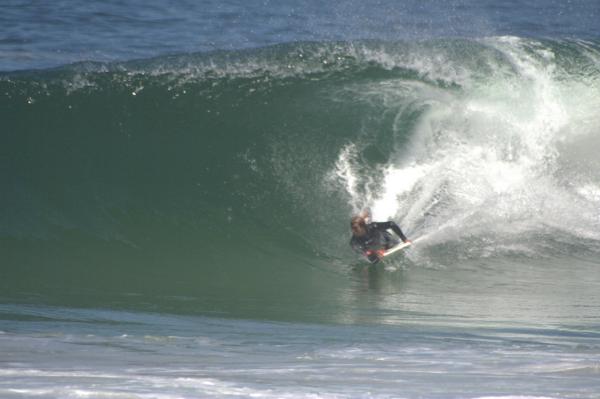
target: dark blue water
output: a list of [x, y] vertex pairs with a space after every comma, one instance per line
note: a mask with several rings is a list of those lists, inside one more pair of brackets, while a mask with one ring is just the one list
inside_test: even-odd
[[32, 1], [4, 0], [1, 5], [0, 22], [0, 71], [47, 67], [82, 61], [110, 61], [153, 57], [166, 54], [245, 48], [300, 41], [345, 41], [358, 39], [413, 40], [435, 37], [478, 37], [508, 35], [523, 37], [598, 38], [600, 34], [600, 4], [595, 1], [562, 1], [558, 0], [522, 1], [395, 1], [391, 0], [322, 2], [313, 0], [300, 2], [288, 1], [179, 1], [141, 0], [92, 2], [78, 1]]
[[[125, 1], [0, 1], [0, 398], [485, 398], [600, 398], [600, 160], [600, 2], [596, 1]], [[349, 249], [349, 218], [366, 205], [377, 220], [395, 219], [415, 244], [390, 261], [372, 268]]]

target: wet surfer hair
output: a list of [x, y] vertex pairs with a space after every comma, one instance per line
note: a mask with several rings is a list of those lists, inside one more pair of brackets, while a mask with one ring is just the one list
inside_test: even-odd
[[360, 216], [356, 216], [352, 217], [350, 224], [351, 226], [352, 227], [356, 225], [358, 225], [362, 227], [366, 226], [366, 223], [365, 218], [359, 215]]

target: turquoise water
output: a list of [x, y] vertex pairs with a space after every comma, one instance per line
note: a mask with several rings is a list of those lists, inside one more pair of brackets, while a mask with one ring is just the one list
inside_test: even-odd
[[[116, 23], [124, 5], [79, 6], [43, 21], [50, 33], [33, 41], [0, 41], [0, 165], [0, 396], [56, 398], [352, 397], [453, 398], [511, 397], [600, 398], [600, 272], [600, 179], [598, 159], [600, 51], [596, 27], [587, 18], [598, 14], [594, 4], [500, 7], [456, 2], [435, 6], [382, 4], [354, 19], [328, 5], [319, 16], [330, 21], [326, 28], [303, 31], [289, 20], [317, 9], [276, 6], [266, 26], [264, 7], [244, 8], [245, 22], [220, 35], [217, 28], [182, 33], [223, 40], [215, 49], [172, 45], [172, 52], [154, 44], [177, 39], [176, 21], [194, 22], [193, 13], [170, 8], [174, 20], [153, 31], [153, 18], [167, 10], [158, 5], [130, 16], [137, 24]], [[384, 264], [370, 267], [349, 249], [349, 218], [367, 205], [377, 220], [395, 220], [416, 244]], [[65, 37], [59, 26], [91, 15], [109, 25], [91, 24], [103, 40]], [[1, 32], [31, 32], [36, 6], [10, 5], [14, 21]], [[410, 29], [375, 29], [368, 22], [385, 10], [388, 23], [415, 16]], [[243, 13], [240, 5], [228, 2], [229, 14], [215, 4], [201, 17], [212, 23]], [[155, 31], [153, 35], [112, 48], [106, 40]], [[235, 40], [235, 33], [255, 25], [265, 28], [251, 40]], [[44, 51], [54, 34], [65, 52], [51, 58]], [[12, 50], [34, 54], [25, 61], [8, 55]], [[549, 11], [565, 14], [558, 24], [551, 23]], [[106, 53], [82, 52], [81, 42]], [[470, 16], [477, 24], [459, 24]]]

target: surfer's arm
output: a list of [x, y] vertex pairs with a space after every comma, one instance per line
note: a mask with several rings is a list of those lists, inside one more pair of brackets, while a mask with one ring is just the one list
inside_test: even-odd
[[366, 257], [371, 263], [377, 263], [382, 255], [382, 251], [376, 251], [367, 249], [364, 244], [353, 238], [350, 242], [352, 249], [359, 254]]
[[392, 221], [387, 221], [389, 222], [382, 222], [376, 223], [378, 231], [379, 230], [386, 230], [390, 229], [397, 235], [398, 235], [403, 242], [407, 242], [409, 241], [400, 228], [396, 223]]

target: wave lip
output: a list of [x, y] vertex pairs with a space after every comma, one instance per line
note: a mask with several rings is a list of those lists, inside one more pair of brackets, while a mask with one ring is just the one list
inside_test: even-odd
[[[389, 160], [378, 172], [383, 176], [374, 187], [361, 169], [361, 148], [354, 142], [340, 152], [334, 174], [344, 186], [356, 211], [362, 207], [366, 195], [377, 219], [402, 218], [404, 227], [439, 243], [449, 237], [468, 239], [476, 236], [521, 241], [526, 236], [562, 236], [569, 241], [598, 241], [597, 201], [594, 195], [600, 178], [589, 166], [596, 161], [579, 149], [580, 142], [597, 142], [595, 132], [600, 123], [594, 110], [599, 104], [593, 94], [598, 88], [598, 49], [590, 51], [587, 44], [572, 43], [570, 49], [579, 55], [568, 57], [559, 43], [534, 41], [511, 37], [499, 37], [481, 41], [501, 54], [490, 61], [484, 73], [467, 68], [457, 90], [400, 82], [396, 91], [369, 92], [397, 108], [391, 143], [402, 141]], [[409, 120], [416, 113], [416, 121]]]
[[40, 68], [85, 60], [114, 61], [152, 57], [173, 53], [254, 48], [283, 43], [306, 41], [351, 41], [362, 39], [396, 41], [416, 41], [426, 39], [459, 38], [476, 38], [506, 35], [535, 38], [568, 38], [597, 39], [600, 35], [597, 6], [594, 1], [579, 1], [575, 3], [547, 2], [540, 6], [538, 2], [507, 7], [488, 2], [465, 0], [450, 6], [445, 3], [430, 4], [425, 11], [419, 2], [413, 1], [400, 3], [389, 0], [382, 1], [375, 6], [351, 2], [324, 4], [312, 1], [305, 3], [299, 8], [287, 3], [227, 4], [225, 11], [221, 5], [207, 8], [205, 4], [170, 4], [167, 10], [162, 2], [151, 0], [142, 8], [136, 3], [103, 3], [91, 8], [83, 1], [75, 1], [67, 7], [48, 7], [38, 4], [25, 6], [16, 2], [5, 3], [0, 20], [0, 70]]

